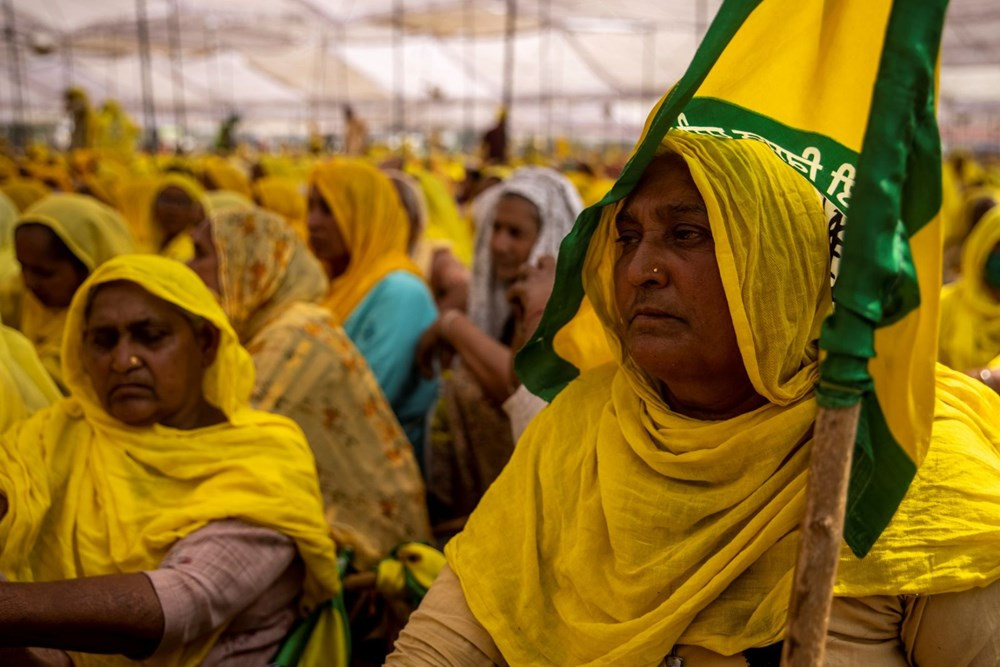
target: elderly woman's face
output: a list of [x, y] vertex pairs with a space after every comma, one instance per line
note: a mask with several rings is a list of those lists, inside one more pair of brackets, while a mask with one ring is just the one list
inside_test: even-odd
[[505, 195], [498, 200], [495, 210], [493, 228], [490, 243], [492, 266], [495, 278], [502, 282], [509, 282], [515, 279], [521, 266], [530, 260], [531, 252], [539, 236], [540, 226], [538, 209], [533, 203], [522, 197], [514, 195]]
[[350, 254], [346, 243], [332, 214], [331, 208], [315, 186], [310, 189], [308, 201], [308, 215], [307, 222], [309, 237], [309, 244], [314, 254], [324, 267], [330, 279], [336, 278], [345, 272], [350, 261]]
[[652, 161], [634, 192], [626, 201], [615, 222], [619, 255], [614, 270], [615, 296], [624, 327], [623, 337], [626, 350], [640, 367], [662, 382], [670, 394], [695, 403], [716, 402], [713, 396], [699, 396], [699, 387], [706, 387], [716, 378], [730, 378], [734, 382], [746, 383], [746, 373], [740, 353], [715, 254], [715, 247], [705, 204], [683, 160], [676, 156], [663, 156]]
[[158, 424], [180, 429], [190, 429], [202, 426], [207, 404], [203, 396], [202, 384], [205, 371], [214, 362], [219, 339], [218, 332], [208, 324], [197, 330], [181, 310], [169, 303], [154, 296], [134, 283], [122, 281], [99, 285], [92, 299], [85, 323], [83, 350], [84, 367], [105, 410], [112, 416], [130, 426], [146, 426]]
[[166, 187], [158, 194], [154, 203], [154, 214], [166, 240], [168, 240], [198, 224], [205, 216], [201, 205], [179, 186], [171, 185]]
[[15, 250], [25, 286], [44, 306], [51, 308], [65, 308], [69, 306], [75, 293], [87, 277], [88, 273], [86, 267], [72, 255], [68, 249], [48, 227], [36, 224], [28, 224], [18, 227], [15, 233]]
[[194, 250], [194, 257], [188, 262], [188, 266], [198, 275], [210, 290], [217, 294], [221, 294], [221, 287], [219, 277], [218, 253], [212, 235], [211, 223], [207, 218], [193, 229], [190, 234], [193, 242]]

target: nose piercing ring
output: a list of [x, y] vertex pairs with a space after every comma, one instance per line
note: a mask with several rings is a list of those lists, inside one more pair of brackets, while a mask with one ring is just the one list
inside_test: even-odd
[[137, 356], [133, 355], [129, 357], [129, 368], [134, 368], [138, 367], [142, 364], [140, 360]]

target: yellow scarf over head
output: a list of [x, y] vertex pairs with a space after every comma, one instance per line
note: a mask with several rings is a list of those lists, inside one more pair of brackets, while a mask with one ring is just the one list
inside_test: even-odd
[[[620, 342], [621, 321], [613, 295], [612, 268], [617, 256], [614, 221], [621, 204], [606, 207], [590, 244], [583, 277], [585, 290], [618, 353], [618, 362], [580, 375], [529, 425], [510, 462], [446, 552], [471, 609], [511, 664], [657, 665], [675, 644], [693, 644], [727, 655], [780, 640], [785, 629], [816, 407], [812, 388], [818, 377], [816, 339], [830, 306], [827, 224], [815, 190], [760, 142], [714, 139], [671, 131], [662, 148], [683, 157], [707, 208], [723, 285], [746, 368], [754, 387], [769, 403], [726, 421], [701, 421], [673, 412], [661, 397], [657, 383], [631, 360]], [[837, 596], [942, 592], [966, 589], [1000, 578], [1000, 555], [992, 545], [1000, 538], [1000, 432], [981, 416], [1000, 409], [1000, 399], [969, 381], [949, 375], [939, 386], [939, 418], [931, 451], [895, 518], [863, 561], [843, 545]]]
[[5, 431], [16, 422], [26, 418], [38, 410], [61, 398], [61, 394], [42, 364], [30, 341], [17, 331], [6, 326], [0, 321], [0, 433]]
[[45, 184], [37, 180], [30, 178], [15, 178], [4, 183], [0, 188], [1, 191], [13, 202], [20, 212], [24, 212], [33, 204], [47, 196], [49, 191]]
[[1000, 241], [1000, 205], [987, 212], [969, 234], [962, 249], [961, 276], [957, 281], [943, 288], [940, 305], [939, 362], [959, 371], [967, 371], [984, 367], [1000, 353], [1000, 303], [991, 294], [985, 280], [984, 272], [987, 261], [993, 249]]
[[[114, 259], [98, 268], [79, 290], [69, 310], [64, 348], [64, 376], [72, 395], [12, 429], [0, 439], [0, 489], [9, 499], [10, 511], [0, 523], [0, 571], [14, 581], [49, 581], [155, 569], [175, 542], [216, 520], [234, 519], [272, 529], [293, 538], [306, 567], [303, 604], [308, 608], [332, 597], [339, 589], [334, 546], [325, 523], [312, 454], [299, 428], [289, 419], [252, 409], [247, 405], [254, 383], [254, 365], [212, 294], [189, 268], [174, 261], [150, 255], [131, 255]], [[207, 369], [200, 392], [226, 415], [227, 422], [199, 429], [178, 430], [162, 426], [130, 427], [110, 416], [102, 406], [81, 363], [86, 303], [95, 287], [115, 281], [129, 281], [218, 329], [221, 335], [216, 361]], [[148, 661], [157, 665], [198, 664], [221, 631]], [[74, 664], [110, 664], [115, 657], [74, 654]]]
[[[31, 207], [18, 218], [15, 228], [27, 224], [38, 224], [49, 228], [66, 246], [75, 257], [91, 272], [106, 261], [118, 255], [135, 252], [135, 244], [124, 221], [116, 211], [89, 196], [59, 193], [48, 196]], [[47, 370], [58, 382], [62, 383], [60, 355], [66, 310], [46, 307], [29, 292], [23, 296], [20, 329], [34, 344]]]
[[248, 341], [263, 327], [297, 302], [318, 303], [326, 294], [328, 283], [323, 268], [281, 216], [256, 208], [249, 211], [229, 210], [211, 217], [211, 230], [218, 260], [221, 304], [242, 341]]
[[290, 178], [277, 176], [269, 176], [256, 180], [253, 185], [255, 199], [261, 207], [281, 215], [292, 227], [302, 240], [307, 240], [308, 234], [306, 226], [307, 212], [306, 199], [302, 189], [302, 184]]
[[248, 198], [252, 197], [250, 182], [245, 173], [239, 168], [227, 160], [217, 156], [212, 156], [205, 159], [203, 166], [205, 175], [214, 187], [213, 189], [231, 191], [242, 195]]
[[376, 168], [358, 160], [335, 160], [317, 167], [310, 176], [310, 186], [316, 188], [329, 207], [335, 222], [349, 250], [350, 260], [345, 272], [332, 280], [325, 304], [334, 314], [340, 323], [345, 321], [373, 287], [390, 273], [402, 270], [421, 276], [420, 270], [408, 256], [407, 247], [409, 228], [406, 213], [396, 191], [388, 177]]

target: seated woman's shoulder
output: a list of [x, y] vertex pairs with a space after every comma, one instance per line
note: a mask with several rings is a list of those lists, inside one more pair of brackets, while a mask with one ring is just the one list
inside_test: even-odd
[[429, 304], [434, 304], [429, 288], [423, 279], [408, 271], [399, 270], [390, 273], [383, 278], [374, 289], [385, 295], [393, 295], [404, 298], [426, 298]]

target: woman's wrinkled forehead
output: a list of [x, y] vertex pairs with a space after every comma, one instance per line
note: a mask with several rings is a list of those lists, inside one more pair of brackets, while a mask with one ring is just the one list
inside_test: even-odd
[[84, 323], [89, 326], [100, 296], [107, 295], [108, 299], [101, 299], [101, 317], [111, 317], [122, 325], [130, 320], [182, 320], [190, 324], [193, 330], [197, 330], [202, 320], [197, 316], [172, 303], [149, 292], [140, 284], [125, 280], [116, 280], [97, 284], [89, 290], [84, 311]]
[[628, 216], [631, 210], [640, 205], [651, 203], [658, 208], [663, 208], [662, 213], [666, 214], [672, 211], [696, 209], [702, 213], [706, 211], [703, 197], [692, 177], [690, 169], [683, 157], [674, 153], [664, 152], [655, 156], [644, 171], [636, 186], [615, 211], [614, 221], [623, 216]]

